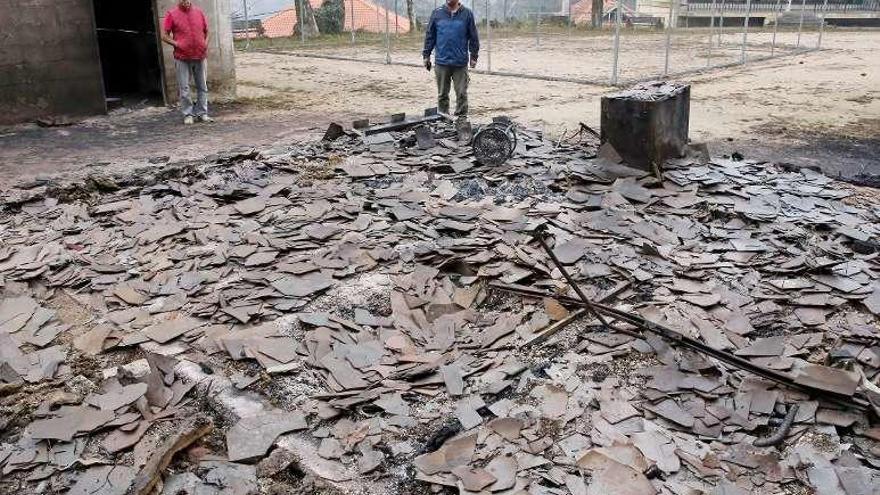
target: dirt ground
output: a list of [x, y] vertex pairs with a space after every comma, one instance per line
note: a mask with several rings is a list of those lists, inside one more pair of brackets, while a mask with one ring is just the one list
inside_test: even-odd
[[[87, 167], [126, 167], [145, 163], [194, 159], [240, 146], [262, 146], [318, 137], [330, 121], [348, 122], [365, 116], [376, 120], [400, 111], [413, 113], [434, 105], [434, 78], [421, 68], [301, 57], [283, 53], [239, 52], [237, 56], [238, 100], [213, 106], [217, 123], [183, 128], [175, 110], [162, 108], [126, 109], [66, 127], [42, 128], [32, 124], [0, 129], [0, 185], [22, 178]], [[880, 173], [880, 61], [880, 30], [825, 31], [822, 50], [677, 78], [692, 83], [691, 140], [708, 142], [714, 153], [742, 152], [746, 157], [822, 167], [828, 174]], [[556, 135], [582, 122], [599, 129], [599, 96], [614, 90], [610, 87], [538, 80], [473, 73], [471, 79], [470, 99], [473, 118], [477, 122], [502, 113]], [[507, 70], [518, 66], [524, 72], [563, 76], [607, 72], [605, 41], [595, 38], [574, 43], [558, 37], [543, 40], [538, 50], [532, 38], [496, 39], [493, 46], [493, 70]], [[662, 71], [662, 44], [657, 36], [631, 36], [622, 38], [621, 77], [635, 77]], [[671, 71], [703, 65], [709, 47], [705, 31], [675, 37]], [[767, 51], [768, 33], [751, 33], [749, 57]], [[397, 46], [394, 60], [418, 61], [418, 49]], [[790, 45], [792, 33], [780, 33], [778, 44]], [[714, 48], [712, 56], [730, 55], [732, 48]], [[806, 34], [801, 43], [809, 45], [817, 41]], [[726, 34], [725, 43], [733, 43], [737, 33]]]

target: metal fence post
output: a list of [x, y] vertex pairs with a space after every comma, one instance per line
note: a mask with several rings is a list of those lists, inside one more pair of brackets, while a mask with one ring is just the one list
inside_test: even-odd
[[490, 0], [486, 0], [486, 21], [487, 43], [487, 70], [490, 74], [492, 71], [491, 57], [492, 51], [492, 42], [491, 19]]
[[689, 28], [690, 8], [690, 1], [688, 0], [684, 0], [685, 2], [686, 11], [685, 22], [685, 28]]
[[567, 26], [568, 30], [568, 36], [570, 39], [572, 32], [572, 17], [571, 4], [571, 0], [567, 0], [568, 8]]
[[540, 49], [541, 37], [541, 26], [545, 0], [541, 0], [539, 7], [539, 11], [536, 17], [536, 47]]
[[247, 0], [242, 0], [244, 17], [245, 27], [245, 36], [246, 40], [244, 49], [247, 50], [250, 48], [250, 25], [249, 20]]
[[747, 58], [747, 40], [749, 25], [751, 6], [751, 0], [747, 0], [746, 5], [746, 15], [744, 19], [744, 29], [742, 42], [741, 55], [741, 63], [745, 65]]
[[615, 0], [615, 23], [613, 43], [613, 58], [612, 71], [611, 84], [615, 86], [618, 82], [619, 43], [621, 20], [620, 11], [621, 5], [620, 0]]
[[710, 19], [709, 36], [709, 40], [707, 56], [707, 61], [706, 66], [709, 67], [711, 66], [712, 49], [714, 33], [715, 22], [716, 0], [712, 0], [712, 3], [710, 9]]
[[828, 0], [824, 0], [821, 21], [817, 43], [816, 49], [818, 50], [821, 49], [821, 45], [824, 29], [827, 12], [827, 8]]
[[778, 26], [780, 6], [781, 0], [777, 0], [775, 9], [774, 28], [772, 37], [771, 48], [771, 58], [775, 53], [775, 49], [777, 37]]
[[350, 3], [350, 24], [351, 44], [354, 45], [355, 43], [355, 27], [354, 20], [355, 16], [354, 5], [354, 0], [350, 0], [349, 5]]
[[300, 9], [299, 10], [299, 16], [301, 36], [301, 44], [305, 46], [305, 28], [304, 30], [305, 23], [304, 0], [299, 0]]
[[721, 4], [719, 22], [718, 43], [719, 48], [723, 42], [724, 20], [724, 16], [725, 0], [722, 0]]
[[386, 49], [385, 62], [387, 64], [391, 64], [390, 43], [390, 17], [389, 6], [390, 8], [389, 0], [385, 0], [385, 11], [386, 9], [385, 18], [385, 51]]
[[673, 20], [673, 1], [679, 1], [677, 0], [669, 0], [669, 7], [667, 23], [666, 28], [665, 51], [665, 55], [664, 70], [663, 75], [666, 76], [668, 75], [669, 67], [669, 61], [671, 42], [671, 36]]
[[801, 10], [798, 31], [797, 35], [796, 48], [799, 48], [800, 44], [804, 18], [805, 8], [805, 1], [807, 0], [802, 0]]
[[[381, 16], [379, 0], [376, 0], [375, 7], [375, 16], [376, 22], [377, 36], [383, 34], [377, 30], [381, 28]], [[383, 3], [387, 6], [387, 0]], [[381, 41], [381, 37], [378, 39]], [[387, 28], [386, 33], [387, 35]]]

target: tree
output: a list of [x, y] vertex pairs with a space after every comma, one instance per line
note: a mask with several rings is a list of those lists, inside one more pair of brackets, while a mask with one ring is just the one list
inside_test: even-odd
[[[315, 14], [309, 0], [297, 0], [294, 2], [297, 16], [297, 24], [294, 28], [294, 33], [298, 35], [303, 34], [308, 38], [318, 36], [320, 32], [315, 18]], [[305, 9], [305, 12], [300, 12]]]
[[342, 0], [325, 0], [321, 7], [315, 12], [315, 19], [319, 32], [325, 34], [338, 34], [342, 32], [345, 24], [345, 8]]
[[406, 4], [407, 14], [410, 26], [411, 32], [415, 32], [416, 28], [417, 28], [415, 20], [414, 11], [414, 0], [406, 0]]
[[602, 21], [604, 14], [604, 0], [592, 0], [591, 25], [593, 29], [597, 29], [602, 27]]

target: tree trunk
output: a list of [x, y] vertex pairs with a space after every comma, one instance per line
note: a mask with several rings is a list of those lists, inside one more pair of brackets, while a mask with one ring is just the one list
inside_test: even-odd
[[598, 29], [602, 27], [602, 21], [604, 14], [604, 0], [592, 0], [591, 24], [593, 29]]
[[414, 13], [414, 0], [406, 0], [407, 17], [409, 21], [410, 27], [410, 32], [415, 32], [417, 29]]
[[[297, 15], [297, 24], [294, 29], [295, 35], [300, 35], [304, 32], [306, 38], [314, 37], [318, 35], [319, 31], [312, 6], [308, 0], [297, 0], [294, 2]], [[300, 12], [303, 8], [305, 12]]]

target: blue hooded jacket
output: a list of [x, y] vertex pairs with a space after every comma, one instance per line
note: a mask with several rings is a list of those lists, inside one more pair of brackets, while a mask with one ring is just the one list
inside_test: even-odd
[[477, 60], [479, 50], [479, 38], [473, 14], [470, 10], [462, 5], [453, 15], [444, 4], [433, 11], [427, 28], [423, 52], [423, 58], [428, 59], [436, 47], [435, 64], [442, 65], [460, 67], [468, 66], [469, 59]]

